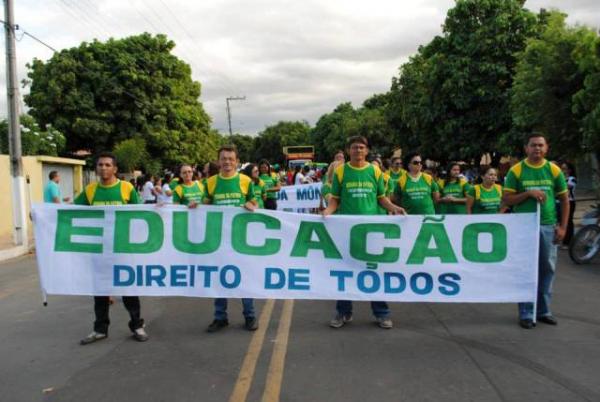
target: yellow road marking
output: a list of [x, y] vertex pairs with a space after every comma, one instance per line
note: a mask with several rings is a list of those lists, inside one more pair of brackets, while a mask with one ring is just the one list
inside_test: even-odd
[[246, 398], [252, 382], [258, 358], [262, 348], [269, 321], [272, 313], [275, 301], [270, 299], [265, 302], [259, 320], [259, 327], [253, 336], [251, 340], [233, 391], [228, 402], [244, 402]]
[[285, 365], [285, 361], [294, 305], [294, 300], [285, 300], [277, 332], [276, 339], [268, 371], [266, 383], [262, 398], [262, 402], [277, 402], [279, 401], [284, 369]]

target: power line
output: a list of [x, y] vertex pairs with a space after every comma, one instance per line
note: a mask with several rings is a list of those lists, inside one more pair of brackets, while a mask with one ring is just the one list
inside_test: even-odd
[[110, 32], [106, 30], [102, 24], [100, 24], [89, 15], [88, 14], [80, 5], [77, 1], [73, 1], [72, 6], [71, 3], [66, 0], [59, 0], [63, 3], [68, 7], [75, 8], [82, 11], [81, 16], [83, 18], [95, 25], [96, 25], [100, 28], [100, 32], [101, 32], [108, 37], [110, 37]]
[[82, 19], [77, 16], [71, 9], [58, 0], [55, 2], [53, 2], [54, 5], [60, 7], [60, 9], [70, 16], [76, 23], [80, 25], [84, 28], [86, 29], [90, 29], [90, 27], [85, 25], [82, 20]]
[[[190, 41], [194, 46], [195, 49], [207, 59], [208, 59], [207, 55], [196, 45], [196, 41], [194, 40], [193, 36], [177, 16], [171, 9], [163, 0], [159, 0], [159, 1], [171, 16], [172, 16], [176, 23], [182, 30], [190, 40]], [[218, 75], [222, 76], [225, 81], [235, 89], [236, 84], [231, 81], [226, 75]], [[211, 72], [216, 73], [207, 68]]]
[[[53, 51], [53, 52], [58, 53], [59, 51], [55, 48], [32, 34], [22, 29], [17, 24], [13, 29], [22, 31], [24, 35], [25, 35], [33, 39], [39, 43]], [[121, 89], [122, 92], [141, 104], [147, 104], [146, 101], [140, 99], [130, 92], [122, 88]], [[80, 62], [79, 67], [89, 73], [93, 72]], [[7, 25], [5, 21], [0, 20], [3, 24]], [[116, 86], [113, 87], [116, 88]]]
[[[199, 62], [202, 68], [198, 68], [194, 61], [195, 59], [187, 54], [187, 50], [193, 53], [204, 53], [196, 46], [196, 42], [190, 34], [184, 28], [184, 31], [190, 39], [191, 44], [194, 46], [194, 50], [188, 47], [185, 41], [181, 41], [182, 49], [192, 65], [197, 71], [206, 71], [212, 74], [216, 79], [220, 80], [222, 85], [215, 84], [227, 92], [233, 93], [237, 92], [234, 85], [228, 78], [214, 70], [205, 63]], [[175, 36], [175, 30], [161, 18], [159, 14], [148, 4], [143, 3], [142, 5], [147, 7], [158, 20], [163, 25]], [[179, 21], [173, 12], [163, 3], [169, 13], [173, 16], [177, 23]], [[183, 28], [182, 24], [179, 22], [179, 26]]]

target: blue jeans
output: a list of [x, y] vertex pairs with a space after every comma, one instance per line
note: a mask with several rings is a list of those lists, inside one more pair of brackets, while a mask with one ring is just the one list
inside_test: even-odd
[[[375, 302], [371, 302], [371, 306], [374, 316], [378, 318], [388, 318], [390, 314], [390, 310], [386, 302], [377, 302], [373, 301]], [[336, 307], [337, 313], [341, 315], [352, 314], [352, 301], [344, 300], [338, 300], [336, 303]]]
[[[224, 298], [216, 298], [214, 301], [215, 312], [214, 313], [214, 320], [227, 320], [227, 311], [228, 299]], [[253, 303], [254, 299], [248, 298], [242, 298], [243, 310], [243, 314], [245, 318], [255, 318], [255, 312]]]
[[[537, 308], [536, 315], [538, 317], [551, 316], [550, 305], [551, 301], [552, 289], [555, 274], [557, 257], [557, 245], [554, 244], [555, 228], [553, 225], [540, 225], [540, 242], [539, 255], [538, 278]], [[519, 319], [534, 319], [533, 303], [519, 303]]]

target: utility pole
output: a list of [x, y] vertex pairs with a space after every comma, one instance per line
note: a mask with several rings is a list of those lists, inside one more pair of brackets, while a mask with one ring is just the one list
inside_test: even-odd
[[23, 246], [28, 246], [27, 220], [26, 216], [25, 187], [25, 181], [23, 176], [21, 142], [18, 100], [19, 95], [16, 68], [16, 51], [15, 32], [16, 28], [14, 20], [13, 0], [5, 0], [4, 5], [5, 17], [6, 59], [7, 83], [9, 149], [12, 179], [13, 207], [14, 235], [14, 241], [16, 245]]
[[230, 136], [232, 136], [231, 119], [230, 101], [237, 100], [245, 100], [246, 98], [246, 96], [241, 97], [237, 96], [238, 97], [228, 97], [226, 98], [227, 112], [228, 122], [229, 132]]

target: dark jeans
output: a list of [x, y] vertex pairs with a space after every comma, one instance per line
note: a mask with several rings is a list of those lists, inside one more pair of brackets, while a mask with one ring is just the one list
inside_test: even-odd
[[265, 207], [265, 209], [274, 210], [278, 209], [277, 208], [277, 199], [267, 198], [264, 203]]
[[[228, 301], [227, 298], [218, 298], [214, 300], [215, 311], [214, 316], [215, 320], [227, 320], [228, 317], [227, 312]], [[248, 319], [255, 318], [254, 299], [250, 298], [242, 298], [243, 312], [244, 317]]]
[[[107, 334], [110, 322], [109, 317], [109, 296], [94, 296], [94, 309], [96, 318], [94, 324], [94, 331], [100, 333]], [[132, 332], [139, 328], [143, 327], [145, 321], [140, 317], [141, 311], [139, 296], [123, 296], [122, 298], [125, 307], [129, 313], [131, 318], [128, 324], [129, 327]]]
[[[371, 306], [373, 314], [376, 318], [389, 318], [390, 312], [387, 302], [371, 301]], [[336, 303], [336, 308], [337, 312], [341, 315], [352, 314], [352, 301], [344, 300], [338, 300]]]
[[[571, 200], [569, 201], [570, 209], [568, 223], [568, 224], [565, 237], [563, 241], [563, 244], [568, 246], [569, 245], [574, 233], [574, 226], [573, 219], [576, 206], [576, 202]], [[560, 219], [560, 215], [558, 218]]]

